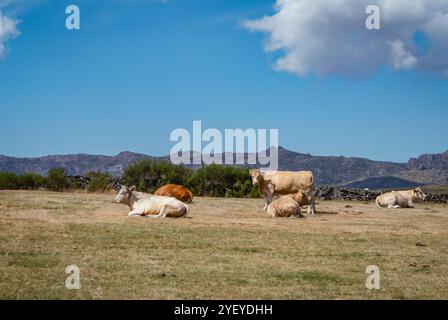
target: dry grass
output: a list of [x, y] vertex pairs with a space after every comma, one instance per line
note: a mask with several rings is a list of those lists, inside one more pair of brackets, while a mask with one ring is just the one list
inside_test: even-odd
[[[111, 203], [112, 195], [13, 191], [0, 191], [0, 299], [7, 299], [226, 299], [427, 299], [448, 298], [448, 206], [419, 204], [417, 209], [397, 210], [380, 210], [372, 204], [353, 202], [320, 202], [317, 207], [320, 215], [303, 219], [269, 218], [262, 213], [262, 199], [246, 199], [196, 198], [192, 205], [190, 218], [156, 220], [126, 217], [127, 207]], [[81, 290], [67, 290], [65, 286], [65, 266], [76, 264], [81, 270]], [[365, 270], [368, 265], [379, 265], [381, 272], [381, 289], [372, 291], [365, 289]]]

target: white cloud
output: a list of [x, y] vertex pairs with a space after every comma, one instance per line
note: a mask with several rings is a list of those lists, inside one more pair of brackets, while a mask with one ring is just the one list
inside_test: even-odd
[[[406, 70], [413, 69], [434, 71], [448, 75], [448, 0], [307, 0], [277, 0], [274, 14], [255, 20], [244, 21], [244, 27], [251, 31], [261, 31], [267, 34], [264, 50], [271, 52], [280, 50], [283, 54], [273, 65], [276, 70], [289, 72], [304, 76], [309, 74], [326, 75], [344, 75], [354, 77], [362, 77], [370, 75], [385, 65], [397, 70]], [[381, 13], [381, 30], [366, 30], [365, 21], [368, 16], [365, 12], [366, 7], [373, 4], [379, 6]], [[424, 47], [413, 39], [416, 32], [423, 33], [428, 40]]]
[[2, 11], [0, 9], [0, 57], [1, 59], [4, 55], [6, 51], [6, 41], [13, 38], [17, 37], [20, 33], [18, 29], [17, 30], [17, 25], [19, 21], [17, 19], [13, 19], [3, 15]]
[[412, 69], [417, 65], [418, 59], [405, 49], [403, 41], [401, 39], [391, 42], [389, 42], [390, 46], [391, 54], [391, 63], [394, 68], [398, 70]]

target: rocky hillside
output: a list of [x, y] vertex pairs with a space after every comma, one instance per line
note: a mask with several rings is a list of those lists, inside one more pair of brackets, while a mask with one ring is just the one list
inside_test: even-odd
[[[412, 187], [416, 185], [431, 184], [448, 184], [448, 152], [433, 155], [427, 154], [414, 159], [410, 159], [407, 163], [399, 163], [376, 161], [363, 158], [350, 157], [316, 156], [294, 152], [281, 147], [279, 147], [279, 170], [310, 170], [314, 172], [317, 184], [322, 185], [351, 185], [360, 188], [369, 188], [374, 189], [394, 187]], [[33, 172], [45, 174], [53, 167], [64, 167], [70, 175], [83, 175], [92, 170], [109, 172], [115, 176], [120, 176], [123, 172], [125, 167], [131, 163], [143, 159], [157, 159], [169, 161], [169, 156], [161, 157], [156, 157], [130, 152], [123, 152], [115, 156], [89, 155], [85, 154], [48, 156], [37, 158], [16, 158], [4, 156], [0, 156], [0, 171], [7, 171], [16, 173]], [[198, 168], [192, 164], [192, 168]]]
[[51, 169], [57, 167], [64, 167], [69, 175], [84, 175], [91, 170], [108, 172], [116, 176], [121, 176], [126, 166], [133, 162], [147, 158], [152, 159], [155, 157], [129, 152], [123, 152], [115, 156], [91, 155], [84, 154], [66, 155], [52, 155], [36, 158], [19, 158], [0, 156], [0, 171], [7, 172], [13, 172], [18, 174], [27, 172], [31, 172], [45, 174]]
[[418, 170], [422, 171], [427, 170], [448, 170], [448, 151], [443, 153], [437, 154], [424, 154], [417, 158], [411, 158], [407, 164], [407, 168], [411, 170]]
[[448, 151], [438, 154], [424, 154], [417, 158], [411, 158], [406, 165], [406, 171], [399, 175], [401, 177], [409, 180], [422, 182], [429, 181], [433, 184], [448, 184]]
[[343, 184], [354, 181], [376, 176], [393, 176], [405, 170], [405, 165], [389, 162], [373, 161], [365, 158], [324, 156], [314, 156], [307, 154], [301, 154], [290, 151], [280, 147], [279, 152], [279, 166], [281, 170], [309, 170], [313, 171], [319, 184]]
[[375, 177], [367, 178], [362, 180], [349, 183], [344, 185], [345, 188], [352, 189], [359, 189], [366, 188], [374, 190], [382, 189], [385, 187], [388, 189], [396, 189], [413, 188], [418, 187], [424, 185], [424, 183], [415, 182], [391, 176], [385, 176], [383, 177]]

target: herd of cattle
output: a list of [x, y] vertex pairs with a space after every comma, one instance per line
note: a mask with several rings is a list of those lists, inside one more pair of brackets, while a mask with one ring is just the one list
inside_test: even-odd
[[[307, 214], [315, 215], [314, 182], [313, 172], [309, 171], [262, 171], [253, 168], [250, 172], [253, 185], [257, 186], [259, 193], [265, 197], [266, 201], [264, 209], [267, 214], [273, 217], [302, 217], [301, 206], [308, 206]], [[179, 217], [186, 217], [189, 211], [187, 204], [192, 202], [193, 198], [192, 192], [182, 185], [168, 184], [158, 189], [154, 194], [150, 194], [136, 191], [136, 187], [122, 186], [114, 202], [128, 205], [130, 209], [129, 216], [144, 216], [152, 218]], [[378, 196], [375, 201], [377, 206], [383, 208], [414, 208], [413, 199], [425, 200], [426, 196], [419, 187], [413, 190], [403, 191], [393, 191]], [[274, 196], [280, 197], [273, 201]]]

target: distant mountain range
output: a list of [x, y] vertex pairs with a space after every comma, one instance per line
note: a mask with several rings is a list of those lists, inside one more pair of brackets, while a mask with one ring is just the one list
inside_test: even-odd
[[362, 189], [367, 188], [372, 190], [381, 189], [393, 189], [414, 188], [422, 185], [422, 183], [407, 180], [392, 176], [385, 176], [383, 177], [375, 177], [367, 178], [362, 180], [356, 181], [342, 185], [346, 188], [353, 189]]
[[[448, 151], [440, 154], [427, 154], [411, 159], [406, 163], [385, 162], [353, 157], [317, 156], [299, 153], [279, 147], [279, 170], [313, 170], [318, 185], [342, 185], [351, 187], [377, 189], [386, 188], [413, 187], [419, 185], [431, 184], [448, 185]], [[92, 170], [108, 172], [115, 176], [121, 176], [125, 168], [133, 162], [144, 159], [157, 159], [169, 162], [169, 156], [157, 157], [125, 151], [113, 156], [80, 154], [70, 155], [52, 155], [34, 158], [17, 158], [0, 155], [0, 171], [17, 173], [32, 172], [45, 174], [53, 167], [64, 167], [69, 175], [83, 175]], [[192, 153], [190, 158], [199, 157], [200, 153]], [[196, 168], [200, 165], [191, 165], [192, 168]], [[247, 158], [247, 153], [243, 156]]]

